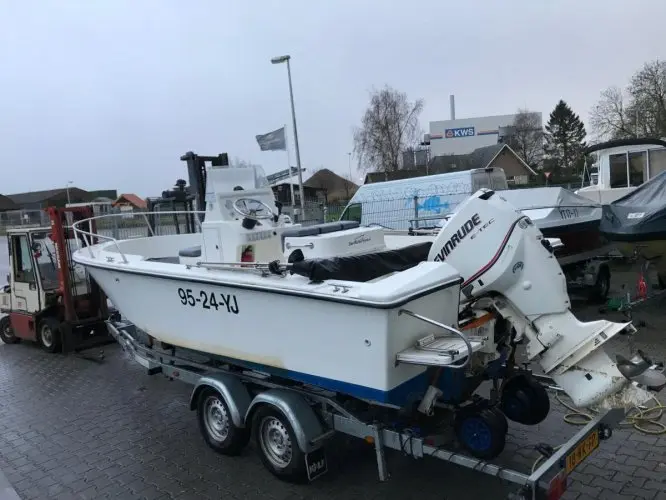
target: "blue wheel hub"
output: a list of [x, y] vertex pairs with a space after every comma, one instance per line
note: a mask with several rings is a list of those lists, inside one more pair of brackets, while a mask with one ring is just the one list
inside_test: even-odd
[[466, 418], [463, 422], [460, 429], [460, 437], [464, 442], [466, 446], [475, 451], [487, 451], [492, 445], [492, 431], [489, 425], [484, 419], [475, 416]]

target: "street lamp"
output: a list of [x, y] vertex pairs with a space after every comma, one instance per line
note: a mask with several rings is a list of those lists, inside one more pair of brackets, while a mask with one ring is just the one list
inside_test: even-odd
[[73, 185], [73, 181], [68, 181], [66, 186], [67, 202], [68, 205], [71, 204], [69, 187], [71, 186], [69, 185]]
[[300, 153], [298, 139], [294, 101], [290, 67], [290, 54], [271, 58], [271, 64], [276, 64], [287, 63], [288, 78], [291, 106], [293, 125], [293, 129], [295, 149], [298, 174], [299, 188], [300, 202], [301, 210], [304, 211], [304, 196], [301, 167]]
[[350, 152], [348, 153], [349, 165], [349, 176], [350, 182], [352, 179], [352, 174], [351, 163], [351, 159], [352, 153]]

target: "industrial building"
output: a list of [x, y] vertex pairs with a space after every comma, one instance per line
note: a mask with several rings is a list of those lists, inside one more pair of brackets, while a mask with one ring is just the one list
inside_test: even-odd
[[[429, 155], [431, 159], [438, 156], [470, 154], [477, 149], [496, 144], [510, 135], [516, 116], [515, 114], [465, 118], [456, 119], [454, 97], [451, 95], [451, 116], [449, 120], [429, 122], [429, 132], [426, 136], [424, 142], [429, 144]], [[542, 116], [541, 112], [535, 112], [538, 118], [539, 127], [542, 127]]]

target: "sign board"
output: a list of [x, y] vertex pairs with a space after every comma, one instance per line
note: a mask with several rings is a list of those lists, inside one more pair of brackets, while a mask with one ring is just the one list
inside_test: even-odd
[[[285, 169], [266, 176], [268, 183], [272, 185], [276, 183], [287, 179], [290, 177], [289, 173], [289, 169]], [[295, 177], [298, 173], [298, 167], [291, 167], [291, 175]], [[301, 168], [301, 172], [305, 172], [305, 168]]]
[[460, 128], [446, 129], [445, 132], [444, 137], [448, 139], [453, 138], [470, 137], [475, 135], [475, 127], [463, 127], [465, 128]]

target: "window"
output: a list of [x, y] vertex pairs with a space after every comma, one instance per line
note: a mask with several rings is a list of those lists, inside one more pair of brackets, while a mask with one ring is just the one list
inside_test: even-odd
[[627, 170], [627, 162], [626, 153], [610, 155], [610, 187], [615, 188], [628, 187]]
[[514, 183], [514, 184], [519, 185], [524, 185], [528, 184], [530, 178], [526, 175], [517, 175], [513, 177]]
[[649, 164], [650, 178], [654, 177], [660, 173], [666, 170], [666, 149], [656, 149], [649, 151]]
[[361, 223], [362, 213], [362, 204], [358, 203], [355, 203], [348, 206], [341, 215], [340, 220], [345, 220], [356, 221]]
[[[508, 189], [508, 181], [503, 171], [494, 169], [490, 172], [480, 172], [472, 174], [472, 190], [475, 192], [483, 188], [497, 190], [503, 190]], [[519, 183], [514, 179], [521, 176], [516, 176], [513, 180], [514, 183]]]
[[638, 187], [648, 180], [647, 165], [647, 151], [642, 151], [638, 152], [629, 152], [629, 185], [632, 187]]
[[12, 246], [14, 252], [13, 257], [13, 261], [15, 276], [15, 281], [20, 282], [35, 283], [35, 275], [32, 260], [31, 252], [28, 241], [27, 235], [18, 235], [12, 237], [13, 241]]

